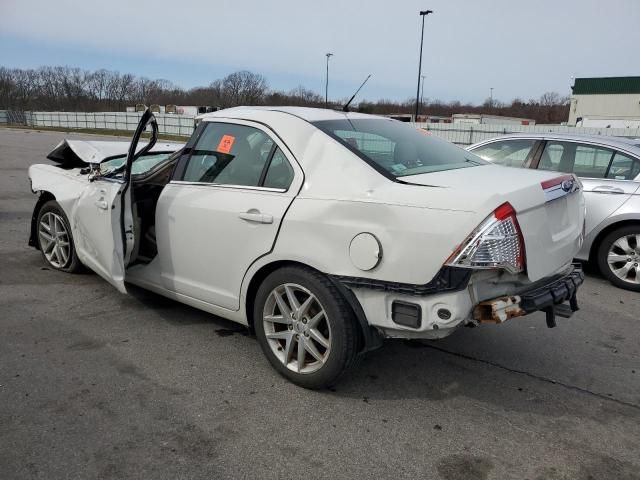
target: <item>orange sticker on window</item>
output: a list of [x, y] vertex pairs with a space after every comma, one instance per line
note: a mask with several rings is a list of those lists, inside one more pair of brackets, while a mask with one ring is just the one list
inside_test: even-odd
[[235, 141], [235, 137], [230, 135], [224, 135], [221, 139], [218, 145], [216, 150], [222, 153], [229, 154], [232, 148]]

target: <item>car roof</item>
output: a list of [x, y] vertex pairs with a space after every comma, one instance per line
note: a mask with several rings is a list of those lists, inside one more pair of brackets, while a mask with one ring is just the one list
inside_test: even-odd
[[224, 109], [204, 114], [197, 117], [198, 119], [206, 121], [218, 118], [228, 118], [230, 117], [249, 120], [253, 119], [256, 115], [264, 111], [277, 112], [298, 117], [309, 122], [328, 120], [353, 119], [364, 118], [387, 118], [373, 115], [369, 115], [355, 112], [346, 112], [329, 109], [304, 107], [270, 106], [243, 106]]
[[541, 133], [527, 133], [523, 132], [504, 135], [481, 141], [477, 145], [493, 141], [512, 138], [523, 139], [537, 139], [560, 140], [579, 142], [590, 142], [621, 149], [631, 150], [640, 156], [640, 139], [633, 137], [621, 137], [605, 135], [595, 135], [553, 132]]

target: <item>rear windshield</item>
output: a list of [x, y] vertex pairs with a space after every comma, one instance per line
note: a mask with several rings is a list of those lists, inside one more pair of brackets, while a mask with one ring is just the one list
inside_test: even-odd
[[395, 120], [381, 118], [375, 119], [349, 119], [318, 121], [313, 124], [352, 151], [387, 177], [400, 177], [484, 165], [488, 162], [475, 155], [439, 138], [432, 136], [425, 131]]

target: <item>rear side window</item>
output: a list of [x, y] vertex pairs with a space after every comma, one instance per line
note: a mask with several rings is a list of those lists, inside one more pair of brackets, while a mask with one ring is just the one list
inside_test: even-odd
[[612, 158], [613, 154], [612, 150], [584, 145], [578, 145], [576, 148], [573, 171], [577, 176], [592, 178], [604, 178]]
[[614, 156], [606, 178], [620, 180], [632, 180], [640, 174], [640, 161], [616, 151]]
[[546, 145], [539, 163], [539, 169], [550, 170], [567, 173], [575, 173], [578, 177], [593, 178], [604, 178], [607, 173], [614, 152], [606, 148], [571, 142], [565, 142], [549, 141]]
[[285, 156], [279, 148], [276, 148], [268, 168], [263, 184], [264, 187], [282, 189], [287, 189], [293, 180], [294, 175], [294, 171]]
[[[184, 181], [226, 185], [249, 186], [263, 186], [268, 166], [277, 150], [274, 142], [265, 132], [252, 127], [224, 123], [208, 122], [194, 148], [187, 164], [183, 178]], [[286, 182], [281, 173], [272, 173], [271, 182]], [[280, 163], [284, 162], [291, 168], [283, 154], [281, 154]]]
[[479, 147], [473, 150], [474, 153], [484, 159], [492, 162], [498, 164], [511, 167], [522, 167], [532, 151], [536, 143], [536, 140], [530, 139], [509, 140], [493, 142]]

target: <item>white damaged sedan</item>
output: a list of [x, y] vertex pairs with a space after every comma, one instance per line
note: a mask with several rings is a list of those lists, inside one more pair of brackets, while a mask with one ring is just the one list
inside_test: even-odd
[[[40, 250], [51, 268], [72, 272], [86, 265], [124, 293], [127, 282], [253, 328], [267, 359], [286, 378], [306, 388], [330, 386], [362, 354], [380, 345], [382, 338], [442, 338], [459, 327], [493, 323], [543, 310], [549, 327], [555, 326], [556, 316], [569, 317], [577, 308], [576, 293], [584, 274], [571, 263], [583, 240], [585, 208], [580, 181], [572, 175], [511, 169], [491, 164], [470, 153], [397, 121], [368, 115], [304, 108], [260, 108], [238, 107], [204, 115], [186, 146], [156, 143], [157, 125], [151, 112], [145, 112], [131, 142], [62, 142], [49, 156], [57, 165], [34, 164], [29, 170], [32, 188], [39, 196], [32, 218], [30, 245]], [[143, 130], [152, 129], [149, 143], [139, 142]]]

